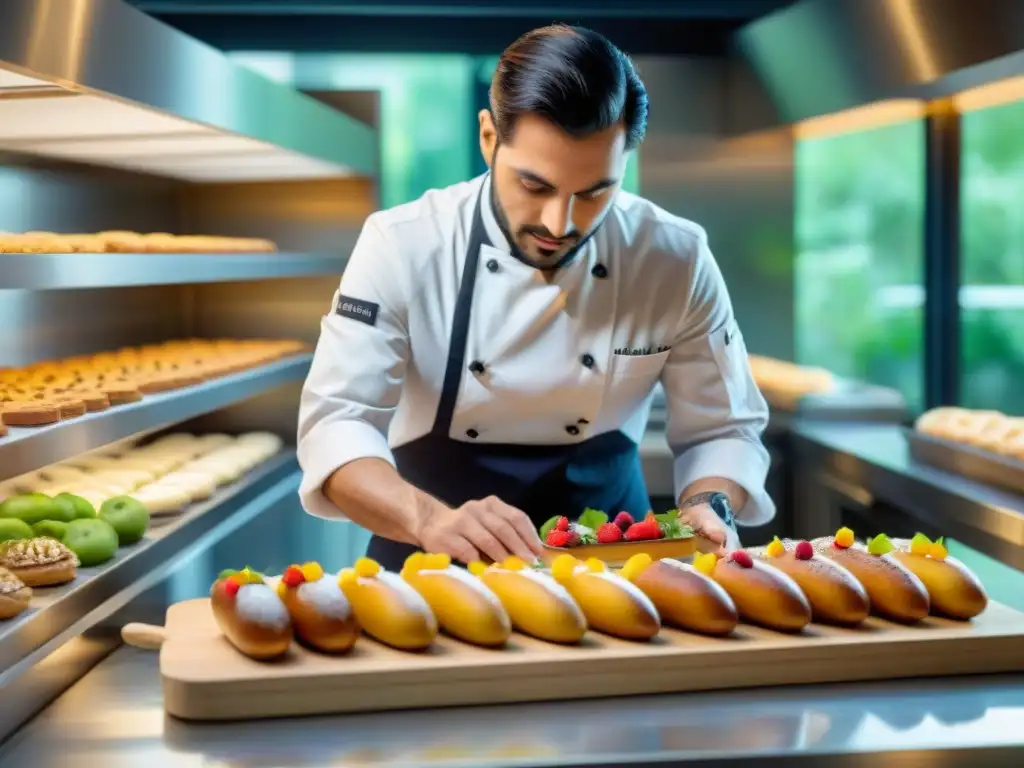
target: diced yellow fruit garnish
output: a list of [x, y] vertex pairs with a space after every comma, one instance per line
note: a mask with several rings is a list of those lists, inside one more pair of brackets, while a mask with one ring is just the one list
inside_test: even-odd
[[422, 568], [430, 570], [446, 570], [451, 564], [451, 559], [449, 555], [442, 553], [430, 554], [425, 556]]
[[560, 582], [568, 580], [572, 577], [579, 562], [575, 557], [570, 554], [562, 554], [555, 558], [551, 565], [551, 575], [555, 580]]
[[604, 562], [597, 558], [591, 557], [586, 560], [587, 569], [591, 572], [598, 573], [606, 571], [606, 566]]
[[283, 599], [286, 595], [287, 591], [287, 586], [283, 581], [279, 581], [276, 588], [276, 591], [279, 597]]
[[408, 556], [403, 565], [402, 571], [405, 572], [415, 573], [423, 568], [426, 557], [425, 553], [417, 551]]
[[766, 554], [770, 557], [778, 557], [785, 554], [785, 547], [781, 540], [776, 536], [768, 545], [766, 549]]
[[299, 568], [306, 582], [315, 582], [322, 578], [324, 574], [322, 567], [316, 562], [309, 562], [304, 564]]
[[911, 539], [910, 546], [910, 553], [918, 555], [926, 555], [930, 554], [932, 543], [928, 537], [923, 534], [918, 533]]
[[693, 567], [700, 572], [706, 575], [710, 575], [714, 571], [717, 564], [718, 558], [715, 553], [696, 553], [693, 558]]
[[653, 562], [652, 557], [647, 553], [640, 552], [629, 558], [620, 571], [620, 575], [631, 581], [645, 571]]
[[945, 560], [948, 554], [946, 547], [941, 543], [937, 542], [932, 544], [929, 553], [932, 558], [938, 560]]
[[247, 567], [238, 573], [239, 581], [243, 584], [260, 584], [262, 581], [260, 574]]
[[469, 563], [467, 568], [470, 573], [478, 577], [482, 575], [486, 571], [487, 567], [483, 562], [479, 561], [474, 561]]
[[525, 564], [522, 559], [513, 555], [508, 557], [502, 562], [501, 567], [507, 570], [514, 571], [520, 571], [525, 568]]
[[842, 527], [837, 532], [834, 538], [835, 544], [843, 548], [851, 548], [855, 541], [855, 536], [853, 530], [847, 527]]
[[339, 574], [338, 583], [341, 587], [353, 585], [358, 579], [358, 575], [354, 569], [345, 569]]
[[381, 569], [380, 565], [373, 559], [363, 557], [358, 559], [355, 564], [354, 569], [357, 576], [365, 578], [373, 578], [377, 576]]

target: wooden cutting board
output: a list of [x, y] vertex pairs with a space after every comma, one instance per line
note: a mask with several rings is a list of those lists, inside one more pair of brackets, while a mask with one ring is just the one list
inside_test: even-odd
[[1024, 615], [996, 602], [970, 624], [931, 618], [912, 628], [872, 618], [856, 630], [812, 625], [799, 635], [788, 635], [741, 624], [731, 638], [710, 638], [665, 628], [652, 642], [622, 641], [591, 631], [579, 646], [562, 647], [516, 634], [502, 650], [481, 649], [441, 635], [429, 651], [418, 653], [396, 651], [363, 636], [348, 654], [335, 657], [314, 653], [297, 645], [279, 662], [256, 662], [240, 654], [219, 634], [208, 598], [174, 604], [167, 612], [165, 629], [131, 624], [124, 629], [125, 640], [134, 645], [160, 649], [160, 666], [166, 712], [186, 720], [226, 720], [630, 695], [780, 685], [1024, 671]]

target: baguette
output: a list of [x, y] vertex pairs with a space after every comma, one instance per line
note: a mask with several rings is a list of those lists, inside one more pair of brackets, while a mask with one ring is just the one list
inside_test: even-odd
[[562, 554], [551, 563], [551, 575], [558, 583], [562, 584], [579, 605], [590, 627], [607, 634], [626, 639], [647, 640], [655, 636], [660, 629], [661, 619], [655, 605], [645, 593], [625, 578], [609, 570], [603, 561], [593, 558], [583, 562], [569, 554]]
[[817, 554], [808, 541], [781, 540], [776, 537], [768, 546], [748, 549], [755, 557], [775, 567], [792, 578], [804, 593], [811, 606], [813, 620], [824, 623], [846, 626], [854, 626], [864, 621], [870, 615], [870, 600], [864, 587], [848, 570], [834, 561]]
[[504, 645], [510, 636], [512, 628], [510, 618], [499, 598], [478, 578], [467, 571], [452, 565], [450, 557], [443, 554], [426, 554], [420, 552], [409, 555], [400, 574], [427, 602], [437, 619], [439, 625], [445, 632], [465, 642], [486, 647], [498, 647]]
[[803, 592], [792, 578], [770, 565], [755, 559], [748, 553], [742, 550], [736, 550], [721, 558], [713, 552], [695, 555], [694, 565], [698, 570], [708, 575], [724, 588], [734, 602], [741, 618], [745, 621], [778, 631], [789, 632], [799, 632], [810, 622], [812, 614], [811, 606]]
[[904, 623], [911, 623], [922, 620], [929, 614], [930, 602], [928, 593], [921, 580], [897, 560], [887, 548], [879, 546], [875, 542], [869, 547], [856, 542], [853, 530], [843, 527], [833, 536], [818, 538], [811, 542], [816, 552], [846, 568], [864, 587], [872, 604], [872, 612], [885, 618]]
[[738, 612], [733, 600], [721, 585], [689, 564], [670, 559], [653, 560], [648, 554], [642, 553], [630, 557], [619, 573], [639, 588], [651, 600], [664, 622], [685, 630], [713, 636], [724, 636], [732, 632], [738, 621]]
[[257, 660], [270, 660], [281, 656], [289, 650], [294, 636], [292, 623], [287, 609], [273, 588], [266, 583], [261, 575], [247, 568], [240, 571], [224, 571], [211, 587], [210, 596], [213, 613], [218, 626], [228, 642], [244, 655]]

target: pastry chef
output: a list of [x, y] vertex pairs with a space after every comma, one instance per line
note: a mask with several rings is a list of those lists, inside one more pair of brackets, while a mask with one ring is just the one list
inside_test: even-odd
[[703, 228], [620, 189], [629, 154], [644, 138], [648, 109], [645, 87], [628, 58], [602, 36], [583, 28], [555, 25], [529, 32], [504, 51], [492, 80], [489, 109], [479, 113], [479, 142], [490, 170], [479, 178], [427, 193], [413, 202], [375, 213], [366, 221], [322, 327], [312, 366], [301, 397], [297, 450], [304, 475], [300, 493], [306, 511], [325, 518], [351, 520], [374, 533], [366, 554], [393, 570], [415, 549], [447, 553], [462, 562], [513, 554], [532, 560], [542, 547], [536, 528], [555, 513], [574, 517], [587, 508], [644, 517], [650, 505], [638, 451], [655, 385], [662, 382], [667, 402], [676, 494], [684, 521], [725, 548], [738, 545], [734, 524], [765, 524], [775, 513], [764, 486], [769, 460], [760, 438], [767, 421], [767, 406], [753, 379], [726, 288]]

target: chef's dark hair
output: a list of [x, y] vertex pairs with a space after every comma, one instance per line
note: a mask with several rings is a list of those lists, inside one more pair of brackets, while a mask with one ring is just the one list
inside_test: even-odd
[[490, 91], [491, 110], [500, 143], [509, 142], [520, 115], [531, 113], [541, 116], [571, 135], [581, 137], [603, 130], [623, 120], [626, 128], [626, 149], [635, 149], [644, 139], [648, 114], [648, 101], [645, 87], [628, 57], [605, 37], [586, 28], [557, 24], [536, 29], [522, 36], [504, 51], [493, 76]]

